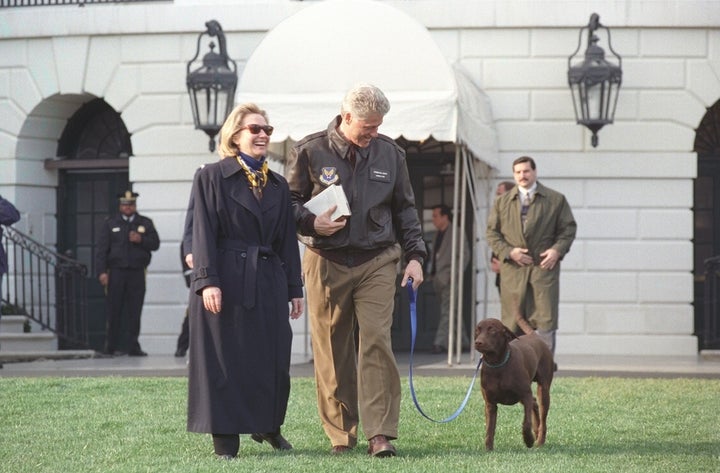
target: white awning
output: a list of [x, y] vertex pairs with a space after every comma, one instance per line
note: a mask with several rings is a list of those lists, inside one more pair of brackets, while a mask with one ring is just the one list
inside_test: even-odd
[[305, 8], [280, 23], [268, 33], [247, 62], [241, 77], [236, 98], [237, 103], [253, 102], [265, 109], [275, 130], [271, 141], [280, 143], [288, 138], [296, 140], [324, 128], [339, 111], [342, 99], [346, 91], [358, 82], [368, 82], [380, 87], [390, 100], [391, 108], [380, 129], [381, 133], [394, 138], [402, 137], [414, 141], [423, 141], [431, 136], [437, 140], [464, 144], [473, 155], [493, 167], [497, 167], [497, 141], [489, 99], [459, 66], [451, 67], [424, 26], [398, 9], [374, 0], [327, 0]]

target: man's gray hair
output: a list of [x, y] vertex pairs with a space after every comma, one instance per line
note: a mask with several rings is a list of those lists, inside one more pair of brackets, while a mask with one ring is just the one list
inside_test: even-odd
[[361, 83], [356, 85], [348, 91], [343, 100], [341, 107], [341, 116], [348, 112], [360, 119], [367, 119], [370, 115], [377, 114], [383, 116], [387, 114], [390, 108], [390, 104], [387, 98], [379, 88], [373, 85], [365, 83]]

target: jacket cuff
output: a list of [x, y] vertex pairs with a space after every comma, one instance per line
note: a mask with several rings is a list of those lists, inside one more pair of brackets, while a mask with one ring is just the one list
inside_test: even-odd
[[406, 257], [406, 259], [408, 263], [413, 260], [418, 261], [421, 267], [424, 267], [424, 263], [425, 259], [424, 258], [421, 254], [417, 253], [412, 253]]
[[290, 300], [297, 298], [303, 298], [304, 295], [302, 286], [289, 286], [288, 289], [288, 295]]
[[214, 272], [211, 274], [206, 267], [194, 268], [191, 277], [191, 286], [194, 293], [200, 295], [203, 289], [208, 286], [213, 286], [220, 287], [220, 282], [219, 277]]
[[316, 216], [310, 213], [301, 219], [299, 227], [300, 227], [300, 231], [302, 235], [311, 236], [317, 236], [314, 228], [314, 224]]

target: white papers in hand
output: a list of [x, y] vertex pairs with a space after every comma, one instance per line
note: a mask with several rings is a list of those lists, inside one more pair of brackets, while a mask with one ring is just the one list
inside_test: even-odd
[[335, 221], [340, 218], [350, 216], [351, 213], [347, 199], [342, 187], [338, 185], [332, 184], [314, 197], [304, 204], [304, 207], [314, 214], [319, 215], [327, 211], [333, 204], [338, 206], [331, 216], [331, 220]]

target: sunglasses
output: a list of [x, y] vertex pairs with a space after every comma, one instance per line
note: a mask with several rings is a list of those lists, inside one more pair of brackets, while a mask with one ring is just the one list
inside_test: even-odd
[[261, 130], [265, 132], [269, 137], [273, 134], [274, 127], [267, 125], [250, 124], [243, 126], [238, 130], [248, 129], [251, 134], [259, 134]]

